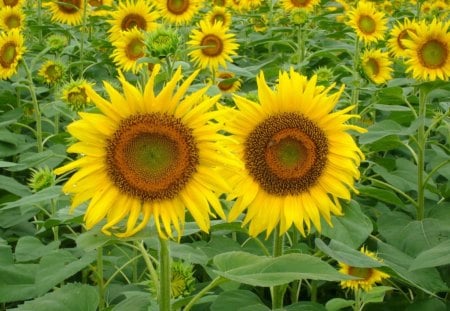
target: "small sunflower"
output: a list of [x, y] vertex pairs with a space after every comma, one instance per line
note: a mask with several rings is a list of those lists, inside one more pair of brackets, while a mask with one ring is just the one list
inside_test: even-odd
[[88, 94], [88, 91], [92, 90], [92, 84], [83, 79], [72, 81], [62, 87], [62, 95], [61, 99], [65, 102], [70, 109], [77, 112], [82, 111], [91, 104], [91, 99]]
[[283, 8], [287, 11], [291, 11], [297, 8], [301, 8], [308, 11], [312, 11], [314, 7], [315, 6], [320, 3], [320, 0], [282, 0], [281, 4]]
[[403, 40], [410, 39], [409, 32], [417, 33], [417, 23], [406, 18], [402, 22], [398, 22], [398, 24], [394, 26], [390, 32], [390, 38], [388, 41], [388, 46], [391, 52], [397, 57], [403, 57], [407, 56], [406, 50], [406, 46], [404, 45]]
[[121, 69], [127, 71], [131, 71], [136, 74], [144, 65], [144, 63], [137, 63], [138, 60], [146, 55], [146, 46], [144, 40], [144, 36], [141, 31], [136, 28], [130, 30], [123, 33], [121, 38], [114, 42], [115, 49], [111, 56], [116, 65]]
[[42, 5], [48, 8], [52, 15], [51, 17], [52, 21], [59, 22], [64, 24], [75, 25], [79, 25], [82, 23], [84, 11], [84, 0], [54, 0], [46, 2]]
[[175, 54], [179, 47], [180, 37], [176, 30], [169, 28], [164, 28], [162, 27], [150, 33], [149, 33], [145, 41], [148, 48], [150, 55], [155, 57], [162, 58]]
[[88, 0], [88, 4], [90, 9], [90, 16], [107, 16], [110, 14], [110, 10], [106, 10], [105, 8], [111, 8], [113, 5], [113, 0]]
[[23, 37], [17, 28], [6, 32], [0, 32], [0, 79], [7, 79], [16, 73], [18, 64], [25, 50]]
[[214, 6], [206, 15], [204, 19], [211, 24], [213, 24], [217, 22], [222, 22], [222, 26], [227, 29], [231, 24], [232, 17], [231, 15], [225, 7], [219, 6]]
[[219, 72], [217, 76], [218, 80], [217, 87], [224, 93], [233, 93], [239, 90], [241, 83], [239, 79], [235, 78], [235, 74], [231, 72]]
[[192, 48], [196, 48], [188, 54], [194, 61], [198, 62], [201, 68], [205, 68], [208, 67], [215, 70], [220, 66], [226, 67], [226, 61], [231, 61], [231, 56], [237, 54], [236, 52], [238, 45], [235, 41], [235, 35], [227, 32], [228, 29], [224, 28], [221, 22], [211, 24], [201, 20], [199, 24], [200, 30], [194, 29], [190, 36], [191, 40], [186, 43]]
[[164, 20], [172, 24], [178, 25], [183, 24], [190, 22], [200, 9], [202, 4], [202, 0], [155, 0], [155, 4]]
[[366, 49], [361, 56], [361, 65], [367, 77], [373, 82], [377, 84], [384, 83], [392, 78], [392, 62], [389, 57], [389, 54], [378, 49]]
[[[200, 100], [209, 87], [202, 88], [188, 96], [184, 95], [199, 71], [189, 76], [182, 84], [177, 83], [182, 79], [181, 69], [177, 70], [172, 78], [158, 94], [154, 93], [155, 78], [160, 69], [160, 65], [155, 65], [150, 78], [141, 91], [126, 81], [123, 76], [119, 77], [123, 91], [123, 95], [107, 82], [103, 82], [110, 99], [106, 100], [92, 90], [87, 92], [101, 113], [80, 113], [81, 119], [68, 126], [68, 132], [80, 141], [68, 148], [68, 152], [82, 154], [82, 157], [56, 170], [57, 175], [77, 168], [77, 172], [66, 182], [63, 188], [64, 192], [74, 194], [72, 208], [90, 199], [85, 216], [86, 225], [88, 230], [105, 218], [106, 222], [101, 230], [108, 235], [113, 231], [118, 237], [131, 236], [145, 227], [152, 215], [160, 237], [172, 237], [172, 225], [180, 238], [185, 222], [185, 208], [189, 212], [202, 231], [209, 232], [211, 208], [221, 217], [225, 217], [218, 197], [222, 192], [228, 190], [228, 185], [215, 170], [228, 157], [217, 151], [223, 136], [218, 133], [221, 125], [209, 121], [219, 116], [218, 111], [212, 109], [220, 96], [216, 96], [207, 100]], [[126, 218], [124, 233], [119, 227], [119, 222]]]
[[354, 29], [359, 39], [363, 40], [366, 43], [375, 42], [384, 38], [384, 33], [387, 28], [387, 21], [384, 14], [376, 9], [373, 3], [369, 2], [361, 1], [355, 8], [351, 9], [348, 13], [349, 21], [346, 23]]
[[58, 84], [60, 82], [64, 79], [65, 74], [65, 70], [64, 65], [60, 62], [58, 61], [48, 60], [44, 63], [43, 63], [38, 73], [38, 76], [42, 78], [47, 84], [52, 85]]
[[242, 0], [229, 0], [229, 2], [227, 2], [226, 6], [232, 9], [233, 11], [238, 12], [243, 12], [248, 10], [247, 2], [246, 2]]
[[229, 214], [229, 221], [235, 221], [243, 211], [247, 210], [243, 220], [243, 225], [249, 224], [249, 234], [255, 236], [266, 230], [267, 237], [279, 224], [280, 234], [284, 233], [293, 225], [305, 236], [305, 226], [309, 232], [312, 223], [319, 232], [321, 228], [321, 217], [331, 224], [331, 214], [343, 215], [339, 199], [350, 200], [351, 190], [356, 191], [352, 184], [360, 175], [358, 168], [360, 162], [364, 157], [347, 130], [366, 131], [359, 127], [343, 123], [347, 120], [358, 116], [346, 114], [353, 106], [340, 111], [332, 112], [345, 87], [333, 95], [327, 95], [334, 85], [326, 89], [316, 84], [317, 77], [313, 76], [310, 80], [291, 69], [290, 73], [280, 72], [278, 82], [274, 90], [269, 88], [262, 72], [257, 78], [259, 104], [248, 99], [235, 95], [233, 97], [238, 110], [231, 110], [227, 115], [228, 120], [225, 124], [230, 135], [228, 147], [241, 161], [241, 167], [229, 170], [229, 183], [234, 186], [228, 199], [237, 199]]
[[3, 7], [7, 6], [12, 7], [22, 7], [25, 1], [26, 0], [0, 0], [0, 8]]
[[156, 21], [160, 15], [144, 0], [140, 0], [132, 1], [128, 0], [120, 2], [116, 10], [111, 13], [111, 20], [109, 21], [112, 26], [109, 30], [111, 41], [115, 41], [121, 38], [123, 32], [136, 28], [145, 32], [153, 31], [158, 28], [158, 24]]
[[442, 80], [447, 80], [450, 76], [450, 34], [449, 30], [450, 22], [440, 22], [435, 19], [430, 23], [421, 22], [417, 29], [417, 33], [409, 32], [410, 40], [402, 40], [406, 47], [407, 59], [405, 62], [407, 66], [406, 72], [412, 72], [413, 77], [417, 79], [430, 80], [435, 80], [438, 78]]
[[0, 9], [0, 29], [7, 31], [16, 28], [20, 30], [23, 29], [25, 20], [25, 16], [20, 6], [12, 7], [6, 6]]
[[[349, 288], [356, 291], [360, 289], [367, 291], [371, 290], [374, 284], [382, 282], [385, 279], [390, 277], [389, 274], [383, 272], [374, 268], [370, 268], [356, 267], [350, 266], [344, 263], [339, 263], [341, 268], [339, 271], [345, 274], [361, 278], [360, 280], [349, 280], [341, 281], [340, 285], [343, 288]], [[369, 251], [364, 248], [360, 248], [360, 252], [373, 259], [379, 260], [374, 253]]]

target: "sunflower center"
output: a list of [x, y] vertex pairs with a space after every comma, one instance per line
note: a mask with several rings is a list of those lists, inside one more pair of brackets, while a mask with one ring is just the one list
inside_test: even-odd
[[368, 280], [372, 274], [372, 269], [370, 268], [353, 267], [349, 267], [349, 274], [353, 276], [361, 278], [365, 280]]
[[88, 1], [90, 5], [95, 7], [102, 6], [103, 4], [103, 0], [90, 0]]
[[225, 16], [222, 14], [218, 13], [214, 15], [213, 15], [211, 19], [212, 24], [216, 23], [217, 22], [222, 22], [223, 25], [226, 20]]
[[368, 75], [370, 76], [374, 76], [378, 75], [380, 71], [380, 67], [378, 62], [377, 60], [373, 58], [369, 58], [365, 63], [365, 67]]
[[249, 135], [245, 143], [245, 164], [250, 174], [261, 186], [268, 193], [279, 196], [290, 195], [295, 195], [308, 190], [320, 177], [327, 162], [328, 148], [328, 141], [324, 132], [311, 120], [302, 114], [292, 113], [282, 113], [268, 118], [259, 124], [255, 128]]
[[123, 19], [121, 23], [121, 30], [126, 31], [132, 29], [133, 27], [137, 27], [138, 29], [145, 30], [147, 27], [147, 23], [144, 17], [138, 14], [127, 14]]
[[86, 89], [77, 87], [72, 90], [68, 92], [67, 98], [68, 100], [72, 105], [81, 107], [87, 103], [87, 100], [88, 98], [85, 90]]
[[3, 68], [9, 68], [15, 61], [17, 55], [16, 46], [13, 42], [9, 42], [5, 44], [1, 47], [0, 54], [0, 63]]
[[375, 32], [376, 28], [376, 23], [374, 19], [370, 16], [366, 15], [361, 15], [361, 16], [358, 21], [358, 27], [362, 33], [363, 32], [365, 34], [371, 34]]
[[3, 2], [5, 5], [13, 7], [17, 5], [19, 0], [3, 0]]
[[443, 42], [436, 40], [430, 40], [425, 43], [421, 48], [419, 52], [421, 57], [420, 58], [421, 62], [425, 67], [433, 69], [437, 68], [441, 68], [448, 58], [448, 52], [447, 45]]
[[234, 84], [234, 80], [230, 80], [233, 78], [233, 75], [229, 73], [222, 73], [219, 78], [224, 79], [218, 83], [218, 88], [222, 91], [226, 91], [231, 90]]
[[167, 0], [167, 10], [171, 12], [172, 14], [177, 15], [181, 15], [185, 13], [188, 9], [190, 4], [189, 1], [190, 0]]
[[49, 66], [48, 67], [45, 72], [46, 75], [50, 80], [55, 81], [61, 78], [63, 73], [62, 70], [61, 66], [55, 65], [53, 64]]
[[296, 7], [305, 7], [309, 4], [311, 0], [291, 0], [291, 3]]
[[220, 6], [221, 7], [225, 6], [226, 2], [226, 0], [213, 0], [213, 4], [216, 6]]
[[60, 10], [65, 13], [68, 14], [73, 14], [77, 13], [81, 6], [81, 0], [59, 0], [57, 3]]
[[172, 116], [160, 113], [135, 115], [123, 120], [117, 130], [108, 142], [107, 147], [107, 160], [108, 174], [114, 183], [121, 191], [145, 201], [170, 199], [176, 196], [189, 180], [196, 169], [198, 162], [198, 151], [191, 131], [178, 119]]
[[125, 51], [126, 55], [129, 59], [134, 60], [138, 59], [144, 56], [145, 46], [145, 44], [140, 40], [136, 38], [130, 41], [126, 47]]
[[5, 19], [5, 23], [9, 29], [11, 29], [15, 28], [20, 27], [20, 17], [16, 15], [10, 15]]
[[397, 39], [397, 43], [399, 47], [403, 50], [407, 49], [406, 48], [406, 47], [402, 42], [402, 40], [406, 39], [410, 39], [411, 38], [408, 32], [411, 31], [415, 33], [416, 32], [412, 29], [404, 29], [398, 34]]
[[209, 35], [204, 36], [202, 40], [200, 45], [203, 46], [202, 51], [204, 55], [209, 57], [213, 57], [217, 56], [221, 54], [223, 50], [223, 43], [221, 39], [217, 36], [212, 34], [207, 34]]

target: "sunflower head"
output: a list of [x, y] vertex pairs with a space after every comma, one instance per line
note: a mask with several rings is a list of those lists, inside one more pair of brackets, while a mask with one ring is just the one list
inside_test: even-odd
[[151, 32], [147, 37], [145, 41], [147, 47], [150, 54], [155, 57], [163, 58], [169, 55], [173, 55], [177, 51], [179, 43], [179, 35], [176, 30], [168, 28], [160, 28], [155, 31]]
[[67, 105], [70, 109], [77, 112], [82, 111], [91, 104], [91, 100], [88, 94], [88, 90], [92, 89], [92, 84], [83, 79], [79, 79], [81, 80], [72, 81], [68, 83], [62, 87], [62, 99]]
[[241, 82], [239, 79], [235, 78], [235, 74], [231, 72], [219, 72], [217, 76], [218, 79], [217, 86], [220, 90], [221, 91], [225, 93], [233, 93], [239, 90], [240, 86], [241, 86]]
[[411, 39], [410, 34], [411, 33], [417, 34], [418, 23], [407, 18], [402, 22], [398, 22], [398, 24], [394, 26], [390, 32], [390, 38], [388, 41], [388, 46], [391, 52], [397, 57], [403, 57], [407, 56], [406, 47], [403, 41], [406, 40]]
[[320, 67], [314, 70], [314, 75], [316, 75], [318, 84], [329, 84], [331, 80], [332, 82], [334, 79], [334, 74], [332, 69], [328, 67], [324, 66], [322, 67]]
[[296, 8], [294, 9], [293, 9], [290, 15], [290, 19], [293, 24], [296, 25], [302, 25], [306, 23], [308, 21], [309, 17], [309, 12], [306, 10], [302, 8]]
[[250, 18], [250, 22], [253, 26], [254, 31], [257, 32], [263, 32], [267, 31], [268, 27], [268, 18], [266, 14], [262, 14], [258, 16], [253, 16]]
[[385, 83], [392, 78], [392, 63], [387, 52], [384, 52], [378, 49], [366, 49], [361, 56], [361, 65], [366, 76], [373, 82], [377, 84]]
[[231, 15], [225, 7], [221, 6], [214, 6], [211, 11], [208, 12], [204, 19], [211, 24], [213, 24], [217, 22], [221, 22], [223, 27], [227, 28], [230, 26], [232, 18]]
[[0, 79], [7, 79], [16, 73], [18, 64], [22, 56], [25, 51], [24, 44], [24, 40], [22, 35], [17, 28], [6, 32], [0, 32]]
[[[391, 277], [387, 274], [377, 269], [373, 268], [356, 267], [350, 266], [344, 263], [339, 263], [340, 268], [339, 272], [349, 275], [360, 278], [356, 280], [349, 280], [341, 281], [340, 285], [343, 288], [349, 288], [355, 291], [361, 289], [365, 291], [371, 290], [374, 285], [381, 282], [385, 279]], [[360, 249], [360, 252], [373, 259], [380, 261], [373, 252], [368, 251], [364, 247]]]
[[122, 33], [122, 37], [114, 42], [115, 49], [112, 55], [113, 60], [120, 70], [129, 71], [136, 73], [146, 64], [142, 63], [137, 63], [139, 59], [147, 55], [147, 48], [145, 42], [144, 34], [137, 28], [134, 28], [130, 30]]
[[320, 3], [320, 0], [282, 0], [281, 4], [284, 9], [288, 11], [291, 11], [295, 9], [300, 8], [310, 12], [313, 10], [316, 5]]
[[112, 8], [113, 4], [113, 0], [88, 0], [88, 4], [91, 11], [89, 15], [92, 16], [108, 16], [110, 12], [110, 8]]
[[17, 7], [12, 7], [6, 6], [0, 9], [0, 29], [2, 29], [6, 31], [16, 28], [20, 30], [24, 27], [24, 23], [25, 17], [20, 7], [16, 6]]
[[64, 80], [65, 76], [65, 68], [63, 64], [61, 63], [62, 62], [49, 60], [42, 64], [42, 65], [38, 73], [38, 76], [42, 78], [46, 83], [50, 85], [54, 85], [59, 83]]
[[384, 33], [387, 28], [387, 21], [383, 12], [378, 11], [372, 2], [360, 1], [357, 6], [347, 12], [348, 20], [347, 24], [352, 27], [355, 31], [359, 39], [363, 40], [366, 43], [375, 42], [384, 38]]
[[57, 1], [48, 1], [43, 4], [50, 12], [52, 21], [72, 25], [80, 25], [83, 19], [85, 0], [59, 0]]
[[51, 170], [47, 167], [41, 167], [37, 169], [31, 169], [31, 175], [29, 179], [28, 180], [28, 185], [32, 190], [34, 192], [38, 192], [46, 188], [48, 188], [54, 185], [55, 185], [55, 178], [56, 176], [52, 170]]
[[169, 23], [178, 25], [183, 24], [190, 22], [200, 9], [202, 4], [202, 0], [167, 0], [163, 1], [155, 1], [155, 4], [159, 10], [160, 14], [163, 18], [163, 19]]
[[3, 7], [7, 7], [5, 6], [12, 7], [22, 7], [24, 5], [24, 1], [26, 0], [0, 0], [0, 8]]

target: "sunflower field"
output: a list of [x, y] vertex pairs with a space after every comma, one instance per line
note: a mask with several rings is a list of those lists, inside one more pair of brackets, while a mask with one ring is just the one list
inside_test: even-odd
[[450, 311], [450, 0], [0, 0], [0, 310], [31, 311], [204, 311], [256, 311], [275, 310], [298, 311], [392, 311]]

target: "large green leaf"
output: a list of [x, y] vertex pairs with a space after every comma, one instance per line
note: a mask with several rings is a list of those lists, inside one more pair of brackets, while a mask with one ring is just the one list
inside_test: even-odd
[[396, 193], [391, 190], [389, 190], [377, 188], [373, 186], [363, 186], [361, 185], [357, 187], [360, 193], [359, 196], [367, 196], [373, 198], [382, 202], [388, 203], [399, 207], [404, 207], [404, 204], [402, 200], [400, 200]]
[[54, 310], [61, 311], [93, 311], [97, 310], [99, 300], [96, 287], [83, 284], [68, 284], [54, 291], [43, 296], [30, 301], [28, 301], [14, 309], [9, 309], [12, 311], [50, 311]]
[[426, 268], [441, 266], [450, 264], [450, 239], [447, 240], [439, 244], [432, 248], [422, 252], [415, 258], [411, 264], [410, 269], [411, 271]]
[[361, 144], [369, 144], [374, 142], [384, 137], [391, 135], [410, 135], [414, 133], [416, 129], [415, 126], [412, 126], [407, 128], [402, 126], [396, 122], [388, 119], [389, 120], [383, 120], [374, 124], [368, 128], [368, 132], [363, 135], [358, 139]]
[[151, 301], [150, 296], [148, 292], [138, 291], [131, 291], [129, 292], [124, 292], [123, 294], [126, 298], [119, 303], [113, 307], [112, 311], [145, 311], [149, 310], [149, 306], [151, 305]]
[[60, 243], [59, 241], [54, 241], [48, 244], [49, 245], [44, 245], [40, 240], [34, 237], [30, 236], [24, 236], [18, 240], [15, 251], [15, 258], [17, 262], [24, 262], [34, 260], [40, 258], [50, 252], [58, 248]]
[[42, 190], [38, 192], [22, 198], [13, 202], [6, 203], [2, 209], [9, 209], [18, 207], [23, 206], [27, 206], [44, 202], [47, 202], [52, 199], [56, 198], [62, 194], [62, 186], [54, 186]]
[[351, 307], [355, 302], [354, 300], [348, 300], [341, 298], [331, 298], [325, 305], [325, 307], [327, 311], [336, 311], [341, 310], [345, 308]]
[[211, 305], [210, 308], [211, 311], [226, 311], [233, 310], [240, 311], [243, 309], [252, 308], [248, 310], [271, 310], [263, 304], [258, 296], [254, 293], [248, 290], [244, 290], [236, 289], [238, 290], [233, 290], [222, 292]]
[[11, 193], [21, 197], [26, 196], [31, 194], [31, 192], [28, 187], [17, 181], [14, 178], [1, 175], [0, 176], [0, 189], [5, 190]]
[[269, 287], [288, 283], [295, 280], [304, 279], [310, 279], [332, 281], [338, 281], [351, 278], [351, 277], [340, 273], [330, 265], [316, 257], [304, 254], [288, 254], [274, 258], [258, 256], [249, 253], [241, 252], [229, 252], [218, 255], [214, 257], [214, 263], [218, 269], [214, 272], [226, 278], [240, 283], [258, 286]]

